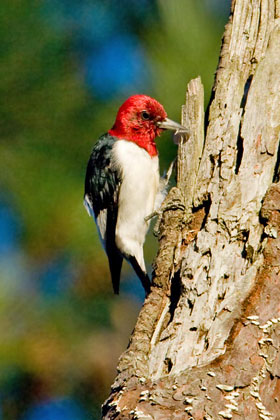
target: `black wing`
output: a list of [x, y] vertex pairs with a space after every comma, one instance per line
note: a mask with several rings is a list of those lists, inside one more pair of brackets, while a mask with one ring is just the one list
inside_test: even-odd
[[116, 168], [112, 168], [112, 149], [116, 139], [108, 134], [104, 134], [96, 143], [91, 153], [87, 168], [85, 182], [85, 192], [84, 199], [85, 205], [88, 211], [95, 219], [103, 245], [108, 256], [113, 286], [115, 294], [119, 292], [119, 285], [122, 262], [123, 258], [116, 247], [115, 240], [115, 231], [117, 219], [118, 207], [118, 196], [121, 178]]
[[99, 216], [100, 211], [116, 206], [118, 198], [118, 192], [121, 180], [116, 168], [112, 168], [112, 149], [116, 139], [108, 134], [104, 134], [97, 142], [93, 148], [88, 163], [85, 181], [85, 198], [87, 202], [91, 207], [94, 212], [95, 217]]

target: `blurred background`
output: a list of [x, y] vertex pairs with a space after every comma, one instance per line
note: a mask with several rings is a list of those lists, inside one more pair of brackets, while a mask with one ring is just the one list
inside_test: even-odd
[[[0, 420], [83, 420], [100, 418], [100, 405], [108, 395], [115, 375], [118, 357], [125, 349], [144, 297], [140, 282], [125, 262], [123, 269], [120, 296], [113, 296], [107, 261], [99, 241], [94, 223], [88, 216], [82, 204], [85, 169], [92, 146], [98, 137], [112, 126], [118, 108], [127, 97], [136, 93], [144, 93], [154, 97], [163, 104], [170, 118], [180, 122], [181, 105], [185, 102], [186, 85], [191, 78], [201, 75], [205, 90], [205, 106], [208, 101], [218, 59], [223, 28], [230, 11], [230, 0], [2, 0], [0, 6], [0, 137]], [[158, 142], [162, 172], [177, 153], [169, 132], [165, 133]], [[149, 272], [157, 247], [157, 241], [150, 232], [144, 248]]]

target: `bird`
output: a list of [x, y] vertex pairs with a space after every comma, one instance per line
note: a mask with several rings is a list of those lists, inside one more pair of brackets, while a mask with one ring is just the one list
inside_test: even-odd
[[155, 99], [146, 95], [138, 94], [129, 97], [120, 107], [117, 113], [115, 122], [111, 129], [100, 137], [93, 147], [87, 166], [85, 180], [84, 204], [88, 214], [94, 218], [101, 242], [107, 254], [114, 294], [119, 294], [120, 277], [123, 259], [128, 261], [141, 281], [147, 297], [149, 293], [151, 285], [144, 261], [143, 246], [150, 222], [148, 216], [158, 209], [164, 197], [160, 180], [158, 152], [155, 140], [165, 130], [184, 131], [184, 127], [178, 123], [169, 119], [163, 106]]

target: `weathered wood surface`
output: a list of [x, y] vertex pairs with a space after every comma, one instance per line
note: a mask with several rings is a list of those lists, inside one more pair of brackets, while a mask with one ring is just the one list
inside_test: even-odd
[[191, 130], [192, 135], [188, 141], [180, 140], [177, 187], [171, 190], [166, 200], [159, 234], [160, 246], [154, 269], [154, 286], [141, 311], [127, 350], [120, 358], [118, 373], [109, 398], [103, 408], [104, 419], [231, 419], [280, 419], [280, 185], [276, 183], [279, 163], [278, 156], [280, 125], [280, 2], [276, 0], [235, 0], [232, 4], [232, 13], [225, 30], [221, 54], [207, 120], [204, 146], [203, 89], [199, 78], [188, 85], [187, 103], [183, 110], [183, 121]]

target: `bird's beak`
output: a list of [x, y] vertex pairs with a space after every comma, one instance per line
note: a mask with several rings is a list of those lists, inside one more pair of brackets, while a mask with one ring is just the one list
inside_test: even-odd
[[176, 122], [170, 119], [166, 118], [162, 121], [158, 121], [157, 124], [158, 127], [164, 129], [172, 130], [176, 132], [185, 133], [189, 132], [188, 131], [187, 128]]

